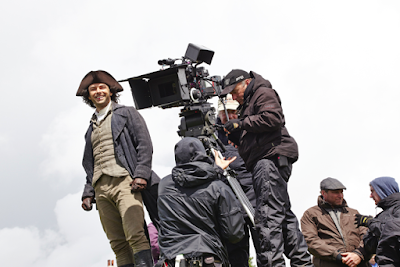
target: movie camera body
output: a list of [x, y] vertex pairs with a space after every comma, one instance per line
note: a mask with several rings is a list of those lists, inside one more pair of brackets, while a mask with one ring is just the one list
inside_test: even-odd
[[[142, 109], [157, 106], [163, 108], [170, 108], [183, 106], [179, 115], [182, 117], [179, 129], [178, 134], [183, 137], [211, 136], [214, 132], [214, 126], [216, 122], [215, 115], [215, 109], [207, 100], [212, 97], [220, 95], [221, 89], [221, 76], [209, 76], [208, 70], [197, 65], [204, 63], [211, 64], [214, 52], [204, 47], [190, 43], [183, 59], [168, 59], [159, 60], [158, 64], [168, 68], [124, 80], [129, 82], [133, 98], [137, 109]], [[181, 60], [180, 64], [174, 63], [178, 60]]]

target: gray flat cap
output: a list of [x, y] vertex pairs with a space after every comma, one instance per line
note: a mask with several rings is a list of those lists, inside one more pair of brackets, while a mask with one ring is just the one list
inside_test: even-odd
[[333, 190], [346, 189], [346, 187], [338, 180], [334, 178], [330, 178], [330, 177], [321, 181], [320, 186], [321, 190]]

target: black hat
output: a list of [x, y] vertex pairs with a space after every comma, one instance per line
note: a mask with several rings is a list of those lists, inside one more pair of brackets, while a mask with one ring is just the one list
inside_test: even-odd
[[223, 90], [221, 93], [221, 95], [226, 95], [232, 91], [235, 87], [237, 83], [249, 78], [250, 78], [250, 74], [247, 72], [243, 70], [237, 69], [233, 69], [235, 70], [230, 71], [224, 78], [222, 82]]
[[320, 189], [323, 190], [333, 190], [346, 189], [346, 188], [341, 182], [336, 179], [332, 178], [329, 177], [321, 181], [320, 185]]
[[87, 90], [90, 85], [96, 83], [103, 83], [107, 84], [110, 89], [115, 89], [117, 93], [118, 92], [123, 91], [123, 90], [122, 86], [118, 83], [112, 75], [107, 72], [102, 70], [97, 70], [99, 71], [91, 71], [87, 74], [85, 76], [82, 80], [80, 85], [77, 91], [76, 96], [83, 96], [85, 91], [86, 90]]

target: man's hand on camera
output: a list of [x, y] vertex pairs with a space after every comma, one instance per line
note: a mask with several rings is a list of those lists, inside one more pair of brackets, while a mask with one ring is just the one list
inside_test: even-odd
[[82, 203], [81, 207], [82, 205], [82, 207], [85, 211], [89, 211], [92, 210], [93, 197], [87, 197], [83, 199]]
[[236, 131], [241, 130], [242, 124], [242, 120], [238, 119], [232, 119], [230, 120], [224, 124], [224, 128], [227, 129], [225, 130], [231, 133]]
[[145, 189], [146, 189], [147, 183], [147, 181], [145, 179], [141, 178], [135, 178], [130, 184], [132, 193], [136, 192], [140, 192]]

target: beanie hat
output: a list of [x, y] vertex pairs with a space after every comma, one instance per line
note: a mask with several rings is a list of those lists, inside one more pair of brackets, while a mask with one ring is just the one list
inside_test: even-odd
[[394, 178], [390, 177], [379, 177], [370, 182], [370, 184], [374, 189], [380, 198], [382, 200], [388, 196], [394, 193], [399, 192], [399, 188], [397, 183]]

